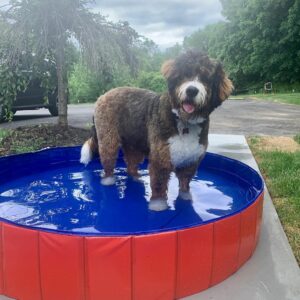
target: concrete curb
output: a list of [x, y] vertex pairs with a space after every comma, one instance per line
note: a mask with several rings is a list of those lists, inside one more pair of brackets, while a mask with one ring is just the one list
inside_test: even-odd
[[[252, 258], [238, 271], [225, 281], [197, 295], [185, 298], [187, 300], [242, 300], [295, 300], [300, 299], [300, 270], [284, 232], [268, 191], [266, 190], [265, 195], [263, 219], [260, 240], [256, 250]], [[257, 164], [249, 148], [245, 137], [241, 135], [231, 135], [213, 134], [209, 136], [210, 145], [209, 151], [221, 154], [241, 161], [249, 165], [253, 168], [259, 171]]]

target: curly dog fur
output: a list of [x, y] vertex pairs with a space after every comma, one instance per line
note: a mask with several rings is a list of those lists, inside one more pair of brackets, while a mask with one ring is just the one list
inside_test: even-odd
[[214, 109], [223, 103], [228, 97], [232, 91], [233, 85], [225, 74], [221, 64], [211, 59], [206, 55], [198, 52], [189, 51], [172, 60], [166, 61], [163, 65], [161, 70], [168, 83], [168, 91], [161, 95], [148, 90], [129, 87], [116, 88], [107, 92], [97, 100], [94, 117], [95, 128], [94, 135], [82, 146], [81, 161], [86, 164], [91, 160], [93, 154], [98, 149], [105, 174], [102, 180], [102, 184], [114, 184], [113, 172], [119, 148], [122, 147], [127, 167], [128, 174], [134, 177], [138, 177], [138, 164], [142, 162], [147, 155], [149, 159], [149, 165], [150, 183], [152, 192], [150, 204], [150, 208], [154, 210], [162, 210], [168, 208], [166, 203], [168, 183], [171, 171], [174, 171], [179, 181], [179, 193], [189, 193], [189, 184], [206, 152], [208, 142], [209, 116]]

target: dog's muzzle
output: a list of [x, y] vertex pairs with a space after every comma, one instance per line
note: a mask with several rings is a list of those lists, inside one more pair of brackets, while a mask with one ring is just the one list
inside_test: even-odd
[[180, 86], [179, 91], [179, 97], [181, 101], [182, 108], [186, 113], [190, 114], [194, 112], [197, 107], [202, 106], [205, 102], [207, 93], [205, 88], [203, 84], [198, 80], [192, 80], [194, 81], [189, 81], [185, 82]]

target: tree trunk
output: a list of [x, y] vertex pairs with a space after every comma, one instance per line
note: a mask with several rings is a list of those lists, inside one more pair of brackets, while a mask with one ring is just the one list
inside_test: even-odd
[[56, 66], [57, 70], [58, 96], [58, 124], [62, 127], [68, 127], [67, 110], [68, 109], [67, 104], [67, 93], [66, 95], [67, 88], [65, 64], [64, 63], [65, 59], [64, 47], [64, 43], [61, 41], [59, 41], [56, 50]]

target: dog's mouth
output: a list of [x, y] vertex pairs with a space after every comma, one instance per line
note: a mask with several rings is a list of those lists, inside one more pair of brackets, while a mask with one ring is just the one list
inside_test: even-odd
[[178, 91], [178, 98], [181, 103], [181, 110], [187, 114], [191, 114], [195, 112], [195, 110], [199, 108], [204, 105], [207, 93], [205, 88], [203, 84], [197, 79], [198, 80], [189, 81], [185, 82], [181, 85], [179, 86]]
[[190, 114], [194, 112], [196, 108], [194, 104], [189, 102], [183, 102], [182, 107], [182, 108], [186, 113]]

